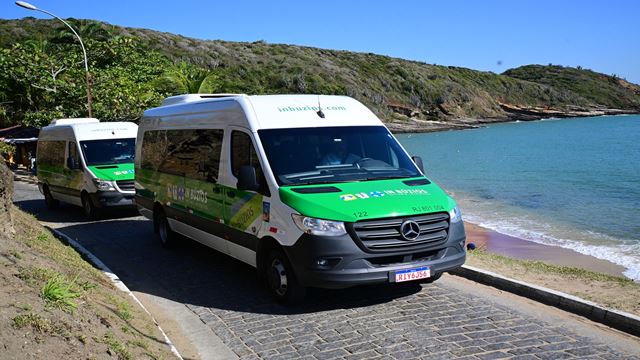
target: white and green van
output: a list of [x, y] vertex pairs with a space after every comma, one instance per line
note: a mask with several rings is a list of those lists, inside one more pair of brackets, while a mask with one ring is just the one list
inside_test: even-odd
[[95, 118], [55, 119], [50, 125], [42, 128], [38, 136], [36, 164], [39, 189], [43, 194], [48, 208], [55, 208], [60, 201], [76, 205], [82, 206], [88, 218], [95, 218], [101, 209], [117, 207], [134, 207], [134, 165], [135, 141], [137, 133], [137, 125], [130, 122], [101, 122]]
[[342, 288], [360, 284], [391, 283], [409, 281], [435, 281], [444, 272], [457, 268], [465, 262], [465, 233], [460, 213], [453, 199], [423, 175], [421, 158], [411, 158], [377, 117], [361, 103], [347, 96], [277, 95], [262, 96], [189, 94], [167, 98], [160, 107], [145, 111], [138, 130], [135, 161], [136, 203], [141, 214], [153, 220], [155, 232], [162, 244], [169, 245], [177, 240], [176, 233], [186, 236], [256, 267], [277, 299], [283, 302], [294, 302], [302, 299], [306, 287]]

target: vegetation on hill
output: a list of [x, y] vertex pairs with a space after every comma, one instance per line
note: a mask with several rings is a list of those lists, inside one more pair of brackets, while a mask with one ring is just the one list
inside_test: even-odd
[[640, 109], [640, 86], [631, 83], [615, 75], [607, 75], [579, 67], [575, 68], [552, 65], [547, 66], [537, 65], [528, 65], [505, 71], [503, 74], [514, 78], [547, 85], [557, 89], [562, 89], [570, 91], [598, 105], [621, 109], [630, 108]]
[[[600, 108], [617, 108], [632, 112], [640, 112], [640, 97], [628, 83], [610, 84], [629, 101], [621, 102], [614, 98], [591, 94], [590, 89], [596, 86], [599, 80], [590, 78], [588, 86], [580, 86], [557, 81], [551, 83], [526, 77], [526, 69], [514, 74], [507, 72], [502, 75], [457, 67], [433, 65], [373, 54], [266, 43], [262, 40], [252, 43], [198, 40], [150, 30], [118, 27], [95, 21], [70, 19], [87, 45], [94, 90], [95, 116], [103, 120], [137, 120], [145, 108], [158, 105], [163, 97], [186, 92], [214, 92], [260, 94], [287, 93], [315, 93], [349, 95], [369, 105], [385, 122], [399, 124], [399, 130], [413, 126], [419, 129], [438, 123], [452, 126], [491, 121], [503, 121], [524, 116], [542, 116], [550, 109], [561, 114], [578, 110], [582, 112]], [[19, 123], [43, 125], [55, 117], [86, 116], [84, 77], [78, 44], [65, 27], [57, 21], [26, 18], [21, 20], [0, 20], [0, 125]], [[583, 74], [584, 70], [561, 68], [569, 71]], [[585, 75], [573, 77], [581, 82]]]

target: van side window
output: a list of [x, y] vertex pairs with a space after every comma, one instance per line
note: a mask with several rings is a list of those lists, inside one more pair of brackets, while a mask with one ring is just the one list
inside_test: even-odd
[[62, 167], [65, 163], [65, 151], [66, 141], [40, 141], [38, 145], [38, 161], [41, 165], [57, 167]]
[[148, 131], [143, 134], [143, 144], [141, 150], [141, 168], [149, 170], [158, 171], [161, 167], [167, 155], [168, 147], [168, 141], [166, 131], [162, 130], [163, 131]]
[[231, 163], [233, 175], [237, 177], [241, 166], [249, 165], [254, 167], [256, 170], [256, 175], [259, 180], [262, 173], [258, 158], [249, 135], [243, 132], [237, 131], [233, 131], [232, 134], [231, 144], [232, 150], [231, 152], [232, 156]]
[[78, 150], [77, 146], [75, 142], [68, 142], [68, 152], [69, 156], [72, 160], [73, 165], [72, 169], [76, 169], [80, 168], [80, 159]]
[[203, 181], [217, 182], [219, 173], [220, 156], [222, 148], [223, 130], [205, 129], [201, 130], [189, 130], [189, 139], [186, 143], [193, 156], [185, 172], [187, 177]]
[[204, 181], [217, 182], [219, 171], [220, 156], [222, 147], [223, 129], [198, 129], [196, 130], [170, 130], [148, 131], [144, 133], [143, 137], [141, 168], [178, 175], [183, 175], [191, 179]]
[[231, 139], [231, 162], [232, 172], [234, 176], [238, 176], [240, 167], [247, 165], [253, 166], [256, 170], [256, 178], [264, 191], [268, 194], [268, 190], [265, 177], [258, 159], [258, 157], [250, 137], [248, 134], [240, 131], [233, 131]]

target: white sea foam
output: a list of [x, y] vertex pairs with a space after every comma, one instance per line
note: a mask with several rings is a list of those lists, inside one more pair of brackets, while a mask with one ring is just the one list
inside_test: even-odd
[[453, 196], [460, 206], [464, 218], [496, 231], [531, 241], [570, 249], [624, 266], [626, 276], [640, 281], [640, 207], [636, 206], [640, 198], [637, 186], [640, 172], [640, 142], [632, 135], [640, 132], [640, 116], [630, 117], [589, 117], [581, 120], [549, 118], [539, 122], [525, 122], [518, 124], [496, 124], [472, 131], [412, 135], [411, 139], [399, 137], [409, 151], [422, 156], [432, 180], [456, 192]]

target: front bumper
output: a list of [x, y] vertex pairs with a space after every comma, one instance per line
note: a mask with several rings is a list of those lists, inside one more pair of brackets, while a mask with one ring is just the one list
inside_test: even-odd
[[[307, 286], [326, 288], [343, 288], [357, 285], [393, 282], [394, 277], [390, 275], [399, 270], [429, 266], [432, 275], [456, 269], [464, 264], [466, 257], [465, 245], [466, 237], [462, 221], [450, 225], [447, 241], [443, 244], [411, 251], [399, 251], [387, 253], [372, 253], [360, 248], [348, 234], [343, 236], [337, 237], [316, 236], [307, 234], [302, 235], [294, 245], [284, 249], [298, 278], [302, 285]], [[327, 265], [323, 266], [318, 265], [319, 258], [327, 260]]]
[[128, 207], [135, 207], [134, 197], [135, 199], [135, 193], [121, 193], [117, 191], [98, 191], [90, 195], [92, 202], [96, 208]]

